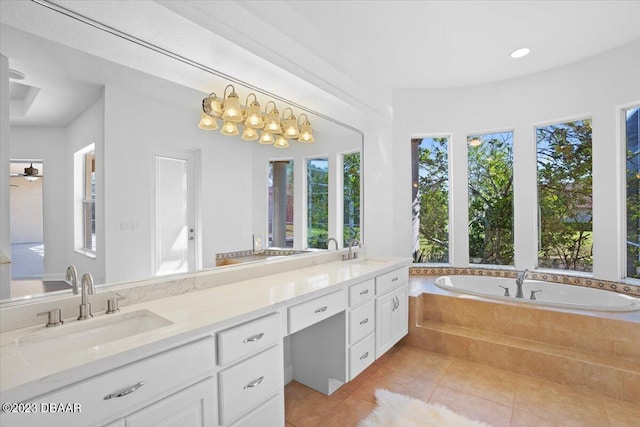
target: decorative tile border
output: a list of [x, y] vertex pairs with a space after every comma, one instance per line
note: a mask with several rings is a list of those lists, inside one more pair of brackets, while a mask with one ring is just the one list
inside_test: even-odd
[[[594, 288], [621, 293], [636, 297], [640, 297], [640, 286], [620, 282], [616, 282], [584, 277], [578, 277], [554, 273], [540, 272], [529, 272], [527, 276], [530, 279], [570, 285]], [[410, 266], [410, 275], [418, 276], [421, 275], [470, 275], [517, 278], [518, 272], [513, 270], [502, 270], [498, 268], [455, 267], [446, 266], [438, 267]]]
[[268, 249], [261, 251], [248, 250], [222, 253], [216, 253], [216, 260], [242, 257], [258, 255], [269, 256], [287, 256], [300, 254], [309, 252], [311, 251], [300, 250], [278, 249]]

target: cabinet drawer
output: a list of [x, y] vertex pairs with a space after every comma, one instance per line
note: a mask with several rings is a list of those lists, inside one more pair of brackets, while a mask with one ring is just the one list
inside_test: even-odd
[[230, 426], [231, 427], [245, 427], [268, 426], [280, 426], [284, 425], [284, 402], [283, 395], [279, 394], [251, 412]]
[[375, 360], [375, 334], [370, 334], [369, 336], [349, 349], [349, 364], [350, 380], [352, 380]]
[[281, 321], [278, 313], [277, 313], [239, 325], [218, 333], [218, 349], [219, 365], [225, 365], [235, 361], [243, 357], [257, 352], [277, 342], [281, 337]]
[[288, 309], [288, 325], [289, 333], [293, 333], [298, 331], [334, 315], [345, 309], [345, 294], [344, 289], [336, 292], [322, 296], [306, 302], [299, 304]]
[[276, 346], [219, 373], [220, 407], [220, 424], [227, 424], [271, 397], [279, 393], [283, 386], [283, 362], [281, 358], [281, 346]]
[[390, 290], [396, 287], [408, 282], [408, 267], [405, 267], [383, 274], [375, 278], [376, 284], [376, 295], [381, 295]]
[[[47, 413], [39, 410], [36, 414], [24, 414], [20, 417], [2, 417], [2, 426], [22, 425], [39, 426], [63, 425], [67, 427], [92, 425], [100, 421], [105, 422], [126, 414], [142, 406], [158, 400], [172, 390], [198, 377], [213, 371], [215, 352], [214, 338], [210, 337], [160, 354], [75, 384], [56, 392], [51, 393], [32, 400], [40, 408], [42, 404], [79, 404], [82, 413], [72, 412]], [[113, 397], [104, 398], [109, 395]]]
[[373, 332], [375, 328], [375, 305], [373, 300], [353, 310], [349, 314], [349, 344], [352, 345], [356, 343], [366, 336]]
[[375, 282], [373, 278], [364, 282], [353, 285], [349, 287], [349, 306], [352, 307], [357, 305], [362, 302], [366, 301], [374, 297], [375, 293]]

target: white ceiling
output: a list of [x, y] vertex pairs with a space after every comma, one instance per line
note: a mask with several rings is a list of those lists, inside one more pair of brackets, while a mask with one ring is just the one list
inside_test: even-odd
[[[362, 129], [383, 118], [392, 119], [392, 89], [397, 88], [441, 88], [487, 83], [540, 72], [595, 55], [640, 38], [640, 1], [377, 1], [259, 0], [237, 1], [157, 0], [82, 2], [67, 0], [56, 0], [57, 4], [188, 58]], [[2, 22], [93, 55], [205, 92], [221, 90], [215, 77], [192, 69], [110, 35], [100, 33], [25, 0], [21, 2], [2, 2]], [[509, 59], [509, 52], [523, 45], [532, 49], [531, 55], [518, 60]]]
[[[345, 73], [395, 88], [441, 88], [477, 84], [508, 79], [553, 68], [595, 55], [640, 38], [640, 1], [416, 1], [329, 1], [308, 0], [280, 2], [298, 15], [297, 25], [276, 25], [279, 30], [303, 42], [306, 47]], [[256, 10], [259, 16], [267, 17], [272, 1], [248, 1], [240, 3], [246, 8]], [[509, 53], [519, 47], [530, 47], [531, 55], [518, 60], [510, 59]], [[277, 10], [272, 14], [275, 18], [281, 12]]]

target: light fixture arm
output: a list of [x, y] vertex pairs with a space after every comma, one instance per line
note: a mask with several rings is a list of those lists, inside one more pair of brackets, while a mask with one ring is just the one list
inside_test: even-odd
[[303, 116], [305, 117], [305, 121], [303, 123], [309, 122], [309, 120], [307, 114], [303, 113], [302, 113], [298, 116], [298, 120], [297, 123], [299, 127], [301, 125], [300, 121]]
[[235, 89], [233, 85], [232, 84], [228, 84], [225, 88], [224, 92], [223, 93], [223, 103], [227, 98], [227, 89], [231, 88], [231, 93], [234, 93], [235, 91]]
[[202, 108], [205, 113], [209, 115], [211, 114], [206, 110], [205, 103], [211, 99], [213, 97], [214, 101], [217, 97], [217, 96], [214, 91], [207, 96], [207, 97], [202, 100]]
[[[288, 107], [284, 109], [282, 113], [282, 118], [283, 120], [291, 118], [292, 116], [295, 117], [294, 113], [292, 109], [293, 108]], [[285, 118], [285, 113], [288, 109], [290, 111], [290, 115]]]
[[265, 108], [264, 113], [266, 116], [269, 104], [273, 104], [273, 107], [272, 111], [277, 111], [277, 107], [274, 101], [270, 100], [265, 104]]
[[248, 95], [247, 96], [245, 102], [245, 110], [249, 105], [249, 99], [252, 95], [253, 97], [253, 101], [258, 104], [257, 97], [253, 92]]

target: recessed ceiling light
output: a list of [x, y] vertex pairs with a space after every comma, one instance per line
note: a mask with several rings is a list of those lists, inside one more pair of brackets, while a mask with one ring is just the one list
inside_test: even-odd
[[520, 58], [525, 56], [529, 54], [530, 53], [530, 49], [528, 48], [519, 48], [510, 53], [511, 58]]

